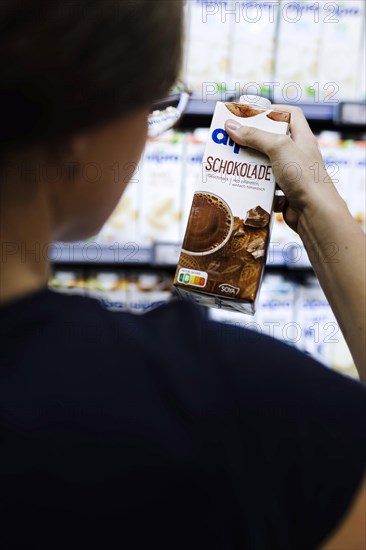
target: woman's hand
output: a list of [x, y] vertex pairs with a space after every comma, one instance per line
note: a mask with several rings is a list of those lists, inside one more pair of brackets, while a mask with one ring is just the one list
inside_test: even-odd
[[254, 148], [268, 155], [272, 164], [276, 181], [285, 194], [287, 204], [284, 211], [284, 218], [291, 228], [298, 232], [303, 242], [315, 271], [346, 339], [362, 380], [366, 381], [366, 331], [365, 318], [366, 250], [365, 235], [351, 215], [345, 203], [336, 190], [333, 183], [327, 173], [315, 138], [311, 131], [301, 110], [283, 105], [275, 105], [277, 109], [291, 112], [290, 137], [239, 126], [234, 130], [230, 120], [226, 124], [226, 131], [236, 143]]
[[[232, 139], [237, 143], [244, 146], [248, 146], [264, 153], [270, 158], [276, 182], [285, 194], [285, 201], [283, 212], [286, 223], [295, 231], [299, 232], [299, 221], [304, 210], [313, 208], [317, 210], [320, 204], [330, 200], [335, 201], [342, 201], [335, 188], [326, 170], [316, 139], [309, 126], [301, 109], [285, 105], [274, 105], [274, 109], [290, 112], [291, 116], [290, 131], [292, 136], [280, 135], [263, 131], [253, 128], [241, 126], [235, 121], [231, 120], [227, 121], [225, 129]], [[237, 130], [233, 129], [235, 124]]]

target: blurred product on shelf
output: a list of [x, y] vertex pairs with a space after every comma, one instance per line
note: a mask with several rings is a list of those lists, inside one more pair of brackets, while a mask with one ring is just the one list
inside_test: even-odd
[[248, 93], [258, 93], [262, 95], [269, 95], [271, 91], [269, 84], [272, 80], [274, 68], [275, 35], [276, 31], [275, 21], [277, 17], [278, 6], [273, 5], [269, 2], [257, 1], [259, 2], [240, 1], [240, 5], [235, 22], [231, 24], [231, 39], [229, 61], [228, 91], [235, 90], [238, 86], [241, 92], [250, 83], [258, 83], [258, 86], [248, 86]]
[[323, 10], [321, 29], [322, 39], [319, 60], [318, 80], [321, 93], [320, 99], [332, 99], [338, 101], [342, 99], [362, 99], [361, 73], [365, 66], [360, 65], [362, 54], [362, 45], [363, 35], [365, 31], [364, 26], [365, 4], [364, 0], [339, 0], [332, 2], [321, 0], [320, 6]]
[[[138, 194], [140, 174], [142, 165], [142, 159], [141, 159], [118, 204], [112, 215], [105, 224], [95, 240], [97, 242], [101, 244], [112, 244], [119, 241], [122, 234], [125, 242], [135, 242], [138, 237], [137, 232], [138, 208]], [[127, 177], [119, 174], [116, 166], [115, 178]], [[116, 179], [116, 183], [120, 180]]]
[[319, 136], [319, 145], [327, 171], [342, 198], [349, 204], [351, 195], [353, 192], [352, 185], [353, 173], [352, 166], [354, 145], [352, 141], [348, 140], [343, 141], [339, 139], [333, 138], [332, 133], [325, 132]]
[[227, 86], [229, 62], [231, 30], [230, 24], [231, 16], [227, 16], [225, 22], [223, 22], [224, 13], [222, 9], [222, 2], [209, 4], [203, 0], [187, 1], [188, 7], [187, 13], [188, 23], [186, 27], [188, 31], [185, 44], [185, 59], [184, 63], [187, 73], [183, 76], [195, 94], [204, 100], [211, 99], [215, 96], [215, 92], [220, 91]]
[[172, 296], [172, 288], [170, 278], [158, 276], [157, 274], [148, 274], [140, 273], [128, 279], [128, 309], [131, 313], [140, 314], [164, 304], [170, 300]]
[[301, 0], [295, 3], [291, 3], [281, 0], [280, 13], [278, 24], [277, 42], [274, 81], [280, 84], [274, 88], [274, 99], [279, 102], [288, 101], [313, 101], [315, 96], [314, 84], [317, 80], [318, 72], [318, 61], [321, 49], [321, 40], [322, 26], [320, 22], [315, 20], [319, 17], [319, 3], [311, 2], [307, 0]]
[[72, 294], [76, 294], [85, 295], [85, 280], [81, 270], [55, 270], [49, 280], [49, 286], [55, 290], [65, 293]]
[[274, 337], [298, 348], [314, 357], [328, 367], [333, 368], [352, 377], [358, 377], [353, 361], [341, 332], [330, 307], [315, 277], [309, 277], [304, 284], [289, 281], [280, 275], [266, 274], [264, 280], [256, 314], [252, 317], [238, 313], [214, 309], [209, 309], [209, 315], [211, 319], [249, 329]]
[[181, 230], [182, 204], [181, 200], [183, 155], [183, 134], [176, 131], [171, 131], [164, 134], [159, 138], [149, 139], [146, 145], [142, 166], [142, 174], [138, 192], [140, 209], [139, 226], [139, 244], [150, 244], [157, 240], [163, 240], [171, 242], [179, 242]]
[[184, 51], [183, 76], [196, 95], [203, 100], [216, 99], [223, 92], [222, 101], [228, 100], [226, 94], [259, 93], [273, 93], [277, 101], [327, 102], [334, 103], [344, 100], [365, 99], [365, 81], [359, 69], [364, 66], [364, 46], [365, 34], [364, 19], [365, 5], [364, 0], [340, 0], [336, 2], [300, 0], [293, 2], [287, 0], [275, 1], [252, 0], [213, 2], [202, 0], [187, 1], [186, 18], [186, 35]]
[[[366, 65], [366, 25], [364, 22], [364, 29], [362, 34], [361, 43], [360, 59], [358, 65], [361, 69], [359, 72], [359, 94], [356, 95], [361, 98], [366, 99], [366, 71], [363, 69]], [[366, 10], [366, 7], [363, 8]]]
[[[205, 128], [199, 128], [192, 132], [171, 132], [163, 138], [149, 140], [139, 165], [118, 206], [99, 234], [94, 240], [101, 245], [110, 245], [116, 243], [123, 245], [134, 241], [139, 246], [145, 246], [160, 241], [176, 244], [182, 242], [192, 201], [193, 192], [198, 189], [202, 176], [202, 159], [209, 130]], [[330, 175], [335, 181], [337, 189], [347, 203], [352, 214], [365, 231], [366, 175], [365, 165], [366, 141], [341, 140], [338, 133], [326, 131], [320, 134], [318, 140], [322, 154]], [[286, 225], [281, 214], [275, 214], [268, 263], [275, 265], [287, 264], [295, 268], [310, 265], [298, 235]]]
[[327, 170], [339, 193], [346, 202], [351, 213], [364, 230], [366, 230], [365, 222], [366, 206], [366, 141], [344, 140], [340, 140], [338, 133], [328, 132], [322, 132], [318, 138], [319, 145]]
[[123, 273], [96, 271], [90, 273], [85, 279], [85, 285], [86, 295], [96, 298], [106, 307], [114, 311], [128, 311], [128, 281], [126, 277]]
[[140, 272], [136, 273], [113, 271], [104, 271], [92, 270], [83, 276], [81, 270], [67, 271], [56, 269], [49, 281], [49, 287], [60, 292], [80, 294], [98, 299], [102, 305], [112, 311], [125, 311], [137, 314], [143, 313], [167, 302], [171, 299], [173, 290], [171, 278], [165, 274]]
[[352, 189], [348, 203], [350, 211], [353, 216], [366, 232], [366, 184], [365, 180], [366, 168], [366, 141], [356, 141], [353, 146], [352, 155], [353, 161], [352, 178], [350, 184], [350, 188]]

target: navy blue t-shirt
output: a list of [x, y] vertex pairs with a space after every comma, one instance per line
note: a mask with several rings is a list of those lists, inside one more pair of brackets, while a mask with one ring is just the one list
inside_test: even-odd
[[333, 372], [289, 346], [253, 332], [207, 321], [193, 304], [177, 301], [142, 316], [105, 311], [96, 300], [43, 290], [0, 308], [0, 550], [21, 549], [182, 549], [298, 550], [316, 548], [342, 519], [360, 483], [366, 466], [366, 386]]

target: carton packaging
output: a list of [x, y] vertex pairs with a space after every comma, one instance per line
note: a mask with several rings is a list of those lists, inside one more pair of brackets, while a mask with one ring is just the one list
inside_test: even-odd
[[[225, 89], [227, 81], [230, 52], [231, 14], [230, 16], [231, 2], [209, 2], [205, 0], [190, 0], [189, 5], [189, 33], [186, 37], [187, 42], [186, 59], [186, 79], [189, 86], [197, 96], [203, 99], [210, 99], [211, 95]], [[207, 91], [208, 97], [205, 97]]]
[[349, 203], [349, 208], [352, 215], [362, 228], [366, 232], [366, 141], [356, 141], [353, 143], [352, 160], [352, 168], [351, 195]]
[[85, 281], [82, 274], [81, 270], [59, 270], [54, 271], [54, 272], [49, 281], [49, 287], [56, 291], [63, 293], [81, 295], [85, 295]]
[[351, 100], [359, 98], [361, 94], [363, 70], [359, 66], [362, 43], [362, 39], [365, 4], [363, 0], [339, 0], [335, 2], [329, 2], [323, 0], [319, 3], [322, 10], [321, 24], [322, 40], [321, 51], [319, 61], [319, 76], [318, 80], [320, 85], [321, 98], [330, 103], [336, 104], [341, 100]]
[[230, 56], [229, 77], [229, 90], [239, 88], [242, 94], [249, 92], [253, 93], [253, 89], [260, 90], [261, 95], [270, 95], [270, 84], [273, 80], [275, 39], [279, 9], [278, 2], [243, 0], [235, 3], [236, 9], [235, 18], [232, 18], [232, 47]]
[[139, 211], [138, 206], [138, 187], [142, 161], [140, 161], [136, 170], [126, 188], [116, 208], [105, 224], [95, 240], [102, 245], [110, 245], [120, 243], [136, 242], [138, 238], [137, 233], [137, 223]]
[[328, 302], [316, 278], [309, 277], [306, 285], [301, 287], [298, 293], [296, 305], [297, 323], [301, 328], [301, 337], [296, 345], [303, 351], [311, 355], [329, 368], [332, 364], [333, 350], [340, 338], [340, 329]]
[[274, 87], [274, 95], [276, 102], [281, 103], [288, 101], [300, 102], [309, 101], [319, 101], [317, 85], [318, 73], [318, 63], [322, 28], [320, 22], [319, 3], [306, 0], [297, 0], [297, 2], [291, 2], [281, 0], [276, 58], [275, 79], [280, 85]]
[[273, 172], [268, 158], [259, 152], [238, 145], [231, 140], [224, 129], [226, 120], [233, 119], [242, 125], [255, 127], [273, 133], [287, 134], [290, 120], [289, 113], [273, 111], [268, 100], [254, 96], [246, 96], [246, 102], [230, 103], [217, 102], [204, 155], [201, 188], [195, 192], [174, 283], [179, 293], [203, 305], [229, 309], [251, 314], [255, 313], [255, 305], [261, 282], [270, 236], [270, 226], [275, 187]]
[[273, 275], [265, 277], [258, 304], [258, 310], [255, 318], [259, 325], [262, 333], [294, 345], [297, 344], [299, 329], [296, 323], [294, 323], [294, 306], [296, 291], [295, 285], [278, 275]]
[[337, 139], [333, 141], [327, 141], [324, 137], [318, 141], [326, 169], [338, 192], [348, 205], [350, 204], [350, 197], [352, 190], [351, 172], [352, 162], [352, 157], [351, 153], [352, 143], [351, 141], [344, 141]]
[[143, 245], [150, 245], [157, 241], [179, 243], [181, 215], [182, 158], [183, 152], [183, 135], [178, 132], [171, 131], [158, 138], [148, 140], [145, 150], [142, 173], [142, 180], [139, 190], [140, 194], [139, 243]]
[[142, 314], [168, 302], [171, 298], [171, 285], [162, 277], [152, 273], [143, 273], [131, 277], [128, 286], [128, 308], [131, 313], [138, 314]]
[[110, 272], [94, 272], [86, 281], [87, 294], [91, 297], [98, 299], [104, 307], [112, 311], [125, 311], [128, 309], [127, 294], [127, 289], [128, 285], [127, 278], [122, 273]]

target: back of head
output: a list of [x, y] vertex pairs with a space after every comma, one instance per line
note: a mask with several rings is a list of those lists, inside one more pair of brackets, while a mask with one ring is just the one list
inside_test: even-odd
[[176, 78], [181, 56], [182, 0], [76, 0], [64, 2], [49, 0], [0, 0], [0, 157], [17, 148], [53, 142], [104, 123], [144, 105], [163, 95]]

